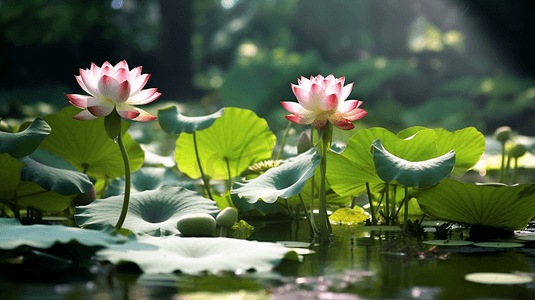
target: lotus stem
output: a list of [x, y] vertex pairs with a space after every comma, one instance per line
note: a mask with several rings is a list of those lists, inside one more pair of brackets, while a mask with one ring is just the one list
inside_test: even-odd
[[210, 186], [206, 179], [201, 163], [198, 151], [197, 141], [196, 137], [196, 133], [194, 130], [193, 135], [194, 147], [197, 161], [203, 182], [206, 190], [209, 197], [212, 201], [214, 200], [210, 190]]
[[131, 174], [128, 155], [123, 142], [121, 133], [119, 134], [117, 140], [119, 147], [121, 151], [125, 167], [125, 188], [123, 204], [120, 216], [118, 221], [115, 227], [115, 231], [118, 232], [121, 228], [125, 220], [128, 211], [130, 195], [131, 185]]
[[390, 202], [389, 195], [389, 184], [387, 183], [385, 183], [386, 199], [385, 205], [385, 209], [386, 221], [387, 225], [391, 225], [390, 205], [389, 200]]
[[326, 176], [327, 156], [327, 152], [330, 146], [332, 135], [332, 125], [329, 121], [322, 131], [322, 137], [320, 141], [320, 175], [321, 173], [319, 196], [319, 207], [320, 227], [320, 231], [322, 239], [326, 239], [330, 238], [330, 229], [328, 223], [327, 209], [326, 200]]
[[504, 183], [505, 169], [505, 141], [502, 141], [501, 144], [502, 148], [501, 165], [499, 177], [499, 181], [500, 183]]
[[17, 220], [21, 221], [20, 210], [19, 211], [18, 198], [17, 192], [15, 189], [14, 194], [14, 204], [13, 211], [16, 219], [19, 219]]
[[305, 216], [308, 222], [311, 232], [312, 233], [315, 235], [318, 231], [317, 227], [316, 227], [314, 222], [313, 224], [313, 218], [311, 217], [312, 211], [312, 209], [310, 213], [308, 212], [303, 199], [300, 193], [299, 192], [298, 196], [300, 200], [304, 210]]
[[288, 199], [284, 199], [286, 204], [286, 209], [288, 210], [290, 218], [292, 219], [290, 220], [294, 220], [295, 219], [292, 209], [289, 204]]
[[227, 190], [230, 191], [232, 186], [231, 179], [231, 175], [230, 166], [228, 158], [225, 157], [225, 160], [227, 168], [228, 177], [227, 186]]
[[519, 172], [518, 163], [518, 157], [515, 157], [514, 160], [514, 169], [513, 182], [512, 182], [513, 184], [517, 183], [518, 176]]
[[366, 182], [366, 187], [369, 201], [370, 207], [370, 209], [372, 220], [371, 219], [373, 225], [377, 224], [376, 217], [375, 219], [375, 214], [373, 204], [373, 200], [369, 184], [370, 183]]
[[409, 203], [408, 195], [408, 188], [409, 187], [405, 186], [405, 196], [404, 203], [405, 207], [404, 216], [403, 231], [405, 235], [407, 232], [408, 213], [408, 201]]
[[274, 159], [279, 160], [283, 157], [282, 156], [284, 149], [285, 144], [290, 131], [293, 123], [289, 121], [282, 139], [276, 158]]

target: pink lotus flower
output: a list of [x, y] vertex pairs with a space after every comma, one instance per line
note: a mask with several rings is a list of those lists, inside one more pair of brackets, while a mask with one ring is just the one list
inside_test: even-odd
[[140, 66], [130, 70], [126, 61], [124, 60], [113, 66], [107, 61], [100, 67], [92, 63], [90, 69], [80, 70], [80, 75], [75, 77], [82, 89], [90, 95], [66, 94], [71, 104], [84, 110], [72, 118], [82, 120], [91, 120], [100, 117], [104, 117], [108, 115], [116, 108], [118, 114], [123, 118], [138, 121], [150, 121], [156, 119], [156, 117], [141, 109], [133, 107], [136, 105], [141, 105], [149, 103], [158, 98], [161, 94], [154, 88], [142, 90], [151, 75], [147, 74], [141, 74], [142, 67]]
[[299, 124], [312, 124], [316, 129], [320, 130], [324, 128], [327, 122], [331, 122], [334, 126], [344, 130], [354, 129], [354, 125], [350, 122], [362, 118], [368, 113], [358, 107], [364, 102], [356, 100], [346, 100], [350, 93], [353, 87], [353, 83], [343, 86], [346, 77], [336, 78], [331, 74], [325, 78], [321, 75], [309, 79], [302, 77], [298, 81], [298, 85], [291, 84], [294, 93], [299, 103], [291, 102], [281, 102], [284, 108], [292, 114], [285, 117], [292, 122]]

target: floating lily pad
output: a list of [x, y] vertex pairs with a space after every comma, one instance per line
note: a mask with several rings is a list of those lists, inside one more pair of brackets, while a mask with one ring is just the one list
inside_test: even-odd
[[[146, 234], [155, 236], [166, 235], [172, 235], [180, 233], [176, 226], [178, 219], [185, 215], [195, 213], [206, 213], [211, 215], [215, 218], [220, 211], [217, 207], [214, 201], [202, 197], [196, 192], [188, 190], [182, 187], [163, 186], [159, 189], [132, 193], [131, 195], [129, 209], [123, 227], [137, 234]], [[100, 229], [108, 225], [115, 226], [121, 212], [124, 196], [120, 195], [102, 199], [98, 199], [92, 203], [86, 206], [80, 206], [76, 208], [75, 220], [78, 225], [96, 229]]]
[[22, 246], [28, 246], [40, 249], [47, 249], [58, 243], [66, 244], [75, 241], [86, 246], [108, 246], [126, 241], [126, 238], [120, 235], [111, 235], [112, 227], [108, 228], [107, 231], [101, 231], [77, 228], [60, 225], [21, 225], [11, 219], [2, 218], [0, 221], [0, 249], [7, 250], [12, 250]]
[[[63, 158], [78, 170], [85, 173], [89, 176], [98, 179], [117, 178], [125, 175], [125, 170], [122, 156], [118, 145], [113, 140], [109, 138], [104, 127], [104, 118], [99, 118], [94, 120], [82, 121], [71, 119], [81, 110], [75, 107], [67, 107], [58, 113], [49, 115], [43, 118], [52, 127], [52, 132], [41, 144], [39, 147]], [[126, 131], [130, 125], [126, 121], [121, 121], [121, 129], [123, 141], [129, 157], [131, 171], [134, 172], [142, 166], [144, 159], [144, 153], [140, 147], [130, 136]]]
[[195, 292], [181, 293], [180, 299], [197, 300], [204, 300], [208, 299], [215, 300], [261, 300], [270, 300], [274, 299], [272, 293], [265, 291], [252, 291], [241, 290], [233, 292], [213, 292], [201, 291]]
[[535, 241], [535, 235], [528, 235], [526, 236], [519, 236], [515, 238], [522, 241]]
[[365, 231], [381, 231], [385, 232], [396, 231], [401, 231], [401, 228], [398, 226], [377, 225], [376, 225], [372, 225], [368, 226], [363, 226], [359, 227], [360, 230]]
[[396, 181], [400, 184], [409, 187], [428, 188], [438, 183], [448, 175], [450, 174], [455, 164], [455, 151], [452, 150], [442, 156], [422, 161], [409, 161], [396, 156], [387, 151], [381, 143], [381, 140], [377, 139], [372, 144], [375, 168], [379, 176], [383, 181], [388, 182]]
[[123, 245], [113, 245], [96, 253], [97, 259], [102, 261], [106, 260], [115, 264], [127, 262], [135, 263], [144, 273], [170, 273], [176, 271], [188, 274], [198, 274], [204, 270], [215, 274], [221, 271], [229, 271], [234, 272], [238, 270], [244, 271], [253, 270], [260, 272], [269, 271], [280, 263], [283, 258], [298, 259], [297, 253], [279, 244], [244, 240], [229, 238], [183, 238], [171, 236], [158, 238], [150, 237], [141, 239], [137, 242], [130, 242]]
[[466, 280], [472, 282], [486, 284], [508, 285], [515, 284], [524, 284], [532, 282], [533, 278], [530, 276], [525, 276], [513, 274], [505, 273], [498, 273], [482, 272], [480, 273], [474, 273], [466, 274], [464, 278]]
[[305, 242], [293, 241], [276, 241], [276, 243], [283, 245], [286, 247], [291, 248], [308, 248], [312, 246], [318, 246], [318, 244], [314, 244]]
[[433, 188], [418, 191], [410, 195], [416, 198], [423, 211], [438, 218], [455, 222], [502, 228], [512, 230], [519, 230], [525, 228], [528, 223], [535, 215], [535, 194], [534, 185], [528, 184], [513, 186], [485, 186], [459, 182], [453, 179], [446, 178]]
[[427, 240], [429, 241], [424, 241], [422, 242], [423, 244], [439, 246], [453, 246], [451, 247], [458, 246], [462, 246], [471, 245], [475, 243], [473, 241], [455, 240]]
[[27, 129], [21, 132], [15, 133], [7, 133], [0, 130], [0, 153], [7, 153], [15, 158], [20, 158], [31, 154], [51, 132], [51, 128], [42, 118], [36, 118]]
[[[270, 158], [276, 141], [275, 135], [269, 131], [267, 121], [258, 117], [253, 111], [232, 107], [226, 107], [223, 116], [219, 117], [209, 128], [196, 132], [197, 145], [201, 164], [205, 174], [213, 179], [226, 179], [238, 176], [251, 165], [258, 161]], [[201, 175], [198, 166], [192, 134], [184, 133], [176, 140], [175, 159], [180, 171], [192, 178], [200, 178]]]
[[34, 182], [48, 191], [53, 191], [61, 195], [72, 195], [80, 193], [84, 193], [90, 189], [93, 185], [86, 174], [79, 172], [75, 168], [60, 157], [54, 155], [49, 152], [42, 149], [36, 149], [33, 153], [18, 160], [25, 164], [21, 171], [21, 180]]
[[270, 203], [276, 202], [278, 197], [287, 199], [300, 193], [309, 178], [313, 176], [316, 168], [319, 164], [320, 156], [316, 154], [315, 148], [311, 148], [306, 152], [285, 161], [278, 166], [270, 169], [259, 176], [245, 183], [236, 183], [237, 188], [233, 189], [232, 193], [236, 193], [240, 197], [246, 198], [249, 203], [254, 203], [261, 199], [265, 202]]
[[511, 248], [522, 247], [525, 245], [521, 243], [507, 242], [479, 242], [472, 244], [475, 246], [493, 248]]
[[163, 130], [169, 134], [179, 134], [184, 132], [192, 134], [193, 132], [205, 129], [211, 126], [217, 119], [223, 115], [225, 108], [223, 108], [212, 114], [205, 116], [193, 117], [189, 117], [185, 116], [178, 112], [177, 106], [172, 106], [167, 108], [158, 110], [158, 119], [161, 126]]

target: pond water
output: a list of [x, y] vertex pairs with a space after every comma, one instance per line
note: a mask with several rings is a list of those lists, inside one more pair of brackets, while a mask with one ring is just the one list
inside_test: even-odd
[[[535, 275], [535, 248], [532, 241], [519, 248], [486, 248], [475, 246], [452, 247], [423, 245], [414, 238], [409, 240], [401, 239], [397, 233], [372, 234], [353, 227], [333, 225], [335, 236], [329, 244], [319, 242], [309, 248], [316, 252], [305, 256], [302, 262], [285, 261], [272, 272], [194, 276], [171, 274], [148, 275], [140, 273], [135, 266], [126, 265], [118, 270], [109, 265], [98, 266], [82, 263], [81, 267], [69, 268], [68, 262], [60, 261], [53, 257], [43, 258], [42, 253], [34, 253], [35, 257], [27, 257], [22, 265], [3, 264], [0, 280], [0, 299], [535, 299], [535, 283], [515, 285], [491, 285], [468, 282], [463, 278], [467, 274], [476, 272], [525, 273]], [[292, 241], [311, 242], [306, 221], [296, 222], [285, 221], [268, 223], [250, 222], [256, 229], [249, 239], [264, 241]], [[459, 239], [461, 231], [466, 238], [467, 229], [455, 229], [452, 239]], [[434, 233], [426, 233], [426, 239], [434, 239]], [[200, 291], [220, 294], [193, 294]]]

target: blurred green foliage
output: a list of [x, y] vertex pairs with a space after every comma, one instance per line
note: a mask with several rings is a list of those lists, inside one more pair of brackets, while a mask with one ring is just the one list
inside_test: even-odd
[[81, 41], [86, 33], [95, 26], [104, 26], [109, 25], [106, 17], [109, 13], [102, 4], [102, 1], [85, 1], [82, 6], [78, 0], [49, 1], [43, 0], [27, 0], [23, 1], [13, 0], [5, 0], [1, 2], [0, 17], [0, 25], [4, 36], [12, 45], [19, 46], [37, 44], [48, 44], [67, 41], [72, 43], [76, 43]]

